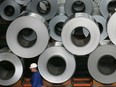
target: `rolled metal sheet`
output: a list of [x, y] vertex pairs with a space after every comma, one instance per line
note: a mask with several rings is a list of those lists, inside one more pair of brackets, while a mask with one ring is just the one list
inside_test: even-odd
[[[76, 55], [85, 55], [90, 53], [94, 50], [95, 50], [99, 43], [100, 39], [100, 33], [99, 29], [97, 25], [93, 20], [93, 19], [90, 15], [83, 13], [77, 13], [76, 15], [75, 13], [75, 18], [70, 19], [64, 26], [62, 31], [61, 38], [62, 36], [62, 41], [65, 48], [70, 52]], [[78, 27], [82, 27], [87, 29], [90, 33], [90, 39], [87, 39], [87, 42], [89, 42], [83, 45], [84, 46], [79, 46], [73, 43], [72, 41], [73, 39], [71, 38], [72, 36], [73, 31], [77, 28], [80, 28]]]
[[19, 58], [15, 55], [11, 53], [5, 52], [4, 53], [0, 53], [0, 85], [4, 86], [8, 86], [13, 84], [17, 82], [21, 77], [23, 72], [23, 67], [22, 63]]
[[2, 18], [6, 20], [11, 21], [18, 17], [20, 14], [21, 9], [18, 3], [17, 3], [13, 0], [4, 0], [0, 5], [0, 13]]
[[31, 12], [30, 10], [27, 10], [23, 11], [20, 15], [20, 17], [25, 16], [31, 16], [36, 18], [42, 22], [47, 26], [47, 24], [45, 18], [44, 18], [40, 15], [36, 14], [38, 13]]
[[75, 60], [73, 55], [67, 51], [64, 47], [56, 46], [52, 47], [51, 47], [45, 50], [40, 56], [38, 62], [38, 66], [39, 66], [38, 68], [40, 72], [40, 73], [44, 79], [52, 83], [62, 83], [66, 81], [71, 78], [71, 77], [73, 74], [75, 70], [76, 66]]
[[73, 15], [75, 13], [82, 12], [86, 13], [91, 14], [93, 9], [92, 2], [91, 0], [66, 0], [65, 7], [66, 14], [69, 16]]
[[110, 18], [107, 25], [107, 32], [110, 39], [113, 43], [114, 44], [116, 45], [116, 38], [115, 40], [116, 36], [116, 32], [115, 34], [116, 30], [116, 26], [115, 22], [116, 18], [116, 13], [114, 13]]
[[108, 17], [110, 13], [114, 13], [115, 11], [115, 7], [116, 7], [115, 5], [116, 1], [114, 0], [101, 0], [100, 5], [100, 11], [102, 15], [106, 18]]
[[61, 38], [61, 34], [63, 26], [65, 22], [68, 17], [64, 15], [59, 15], [57, 16], [56, 16], [50, 20], [49, 25], [50, 31], [50, 35], [54, 40], [58, 41], [62, 41]]
[[32, 0], [15, 0], [18, 4], [25, 5], [26, 5]]
[[[48, 43], [49, 37], [48, 30], [44, 23], [37, 18], [32, 16], [24, 16], [20, 17], [13, 21], [8, 28], [6, 37], [8, 45], [12, 52], [13, 52], [17, 55], [24, 58], [31, 58], [36, 56], [42, 53], [45, 49]], [[32, 30], [36, 33], [36, 41], [34, 41], [30, 47], [23, 47], [20, 42], [16, 39], [18, 39], [18, 36], [21, 30], [26, 29], [28, 28]], [[26, 42], [25, 44], [27, 44]], [[23, 44], [24, 46], [24, 43]]]
[[[93, 18], [95, 19], [99, 26], [100, 34], [101, 35], [100, 38], [100, 43], [104, 42], [103, 41], [108, 35], [107, 36], [106, 25], [107, 21], [106, 20], [103, 16], [98, 15], [94, 15]], [[89, 34], [89, 32], [84, 30], [85, 31], [83, 31], [85, 36], [87, 37]]]
[[32, 2], [30, 4], [30, 9], [31, 11], [39, 14], [45, 18], [47, 20], [48, 20], [54, 17], [56, 14], [58, 10], [58, 4], [57, 0], [32, 0]]
[[[100, 38], [100, 42], [102, 42], [108, 35], [107, 36], [106, 25], [107, 21], [106, 20], [103, 16], [97, 15], [92, 17], [96, 20], [97, 24], [98, 23], [101, 35]], [[103, 29], [102, 30], [102, 28], [103, 28]]]
[[116, 52], [115, 54], [116, 50], [116, 46], [112, 45], [103, 45], [105, 46], [101, 46], [97, 48], [94, 52], [90, 54], [88, 61], [88, 69], [90, 73], [93, 78], [101, 83], [108, 84], [110, 84], [116, 82], [116, 77], [115, 79], [116, 73]]

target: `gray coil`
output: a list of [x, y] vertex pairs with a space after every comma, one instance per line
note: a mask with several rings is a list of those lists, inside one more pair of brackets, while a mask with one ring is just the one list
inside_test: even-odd
[[3, 1], [0, 5], [0, 13], [2, 18], [6, 20], [11, 21], [15, 19], [20, 15], [21, 9], [20, 7], [15, 1], [11, 0], [7, 0]]
[[47, 20], [48, 20], [54, 17], [56, 14], [58, 10], [58, 5], [57, 0], [32, 0], [31, 4], [30, 2], [30, 7], [29, 7], [31, 11], [39, 14], [45, 18]]
[[116, 46], [112, 45], [104, 45], [106, 46], [101, 46], [97, 48], [94, 52], [90, 54], [88, 61], [88, 68], [90, 73], [93, 78], [101, 83], [108, 84], [110, 84], [116, 82], [116, 77], [115, 79], [116, 71], [116, 55], [115, 50], [116, 52]]
[[[7, 32], [7, 36], [6, 37], [8, 45], [11, 50], [12, 51], [17, 55], [24, 58], [31, 58], [36, 56], [42, 53], [45, 49], [48, 43], [49, 38], [48, 31], [47, 27], [46, 26], [43, 22], [43, 21], [40, 20], [41, 18], [40, 19], [32, 16], [23, 16], [21, 17], [20, 17], [13, 21], [8, 28]], [[36, 39], [34, 39], [34, 41], [29, 42], [29, 43], [23, 39], [22, 38], [22, 32], [23, 34], [24, 35], [28, 35], [26, 36], [31, 35], [29, 34], [33, 32], [37, 33], [36, 34]], [[25, 32], [25, 31], [29, 31], [30, 32]], [[22, 31], [23, 29], [24, 31], [24, 32]], [[13, 43], [15, 44], [12, 44]]]
[[70, 16], [76, 13], [82, 12], [90, 14], [92, 13], [93, 8], [91, 0], [66, 0], [65, 6], [65, 10], [67, 15]]
[[[69, 20], [64, 26], [62, 32], [62, 41], [65, 48], [70, 52], [76, 55], [85, 55], [90, 53], [98, 46], [100, 39], [100, 33], [99, 29], [97, 25], [93, 20], [93, 19], [90, 15], [83, 13], [78, 13], [74, 15], [76, 16], [75, 17]], [[82, 29], [84, 28], [90, 32], [90, 33], [89, 37], [85, 38], [86, 37], [80, 38], [81, 35], [80, 31], [82, 30]], [[78, 36], [79, 34], [80, 36]]]
[[7, 86], [11, 85], [15, 83], [21, 78], [23, 71], [23, 66], [21, 60], [15, 55], [11, 53], [5, 52], [1, 53], [0, 54], [0, 85]]
[[65, 48], [58, 46], [53, 46], [55, 47], [51, 47], [45, 50], [40, 56], [38, 62], [38, 66], [39, 66], [38, 68], [43, 78], [52, 83], [62, 83], [66, 81], [71, 78], [75, 70], [76, 66], [75, 60], [73, 55], [68, 52]]

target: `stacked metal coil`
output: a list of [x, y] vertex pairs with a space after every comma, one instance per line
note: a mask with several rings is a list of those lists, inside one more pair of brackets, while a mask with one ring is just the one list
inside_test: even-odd
[[[115, 44], [116, 46], [116, 23], [115, 25], [116, 17], [115, 7], [116, 0], [1, 0], [0, 3], [0, 43], [6, 43], [6, 47], [9, 47], [10, 51], [6, 52], [0, 52], [0, 85], [4, 86], [8, 86], [13, 84], [17, 82], [21, 78], [23, 69], [22, 65], [26, 65], [20, 61], [20, 57], [24, 60], [37, 59], [38, 69], [41, 74], [43, 78], [49, 82], [58, 84], [66, 81], [72, 77], [77, 68], [75, 59], [79, 61], [78, 59], [84, 56], [88, 56], [88, 61], [83, 61], [89, 64], [85, 66], [88, 66], [89, 73], [95, 80], [101, 83], [106, 84], [110, 84], [116, 82], [115, 73], [116, 67], [116, 57], [115, 53], [116, 49]], [[6, 22], [8, 27], [2, 27], [4, 21], [5, 24]], [[0, 44], [0, 50], [5, 46]], [[16, 71], [19, 67], [21, 68], [20, 72]], [[11, 68], [6, 67], [8, 64]], [[6, 34], [2, 34], [3, 31]], [[55, 41], [56, 45], [53, 45]], [[30, 61], [31, 64], [34, 61]]]

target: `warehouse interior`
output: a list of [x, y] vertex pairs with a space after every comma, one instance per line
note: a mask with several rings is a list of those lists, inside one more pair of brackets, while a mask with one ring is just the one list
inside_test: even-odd
[[43, 83], [43, 87], [116, 87], [116, 28], [116, 0], [0, 0], [0, 87], [33, 87], [31, 83], [32, 73], [29, 67], [31, 63], [36, 63], [39, 67], [37, 68], [41, 75]]

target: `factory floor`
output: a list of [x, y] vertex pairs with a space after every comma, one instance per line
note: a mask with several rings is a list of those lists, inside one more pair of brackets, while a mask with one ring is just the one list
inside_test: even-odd
[[[52, 84], [48, 82], [45, 80], [43, 80], [43, 82], [45, 86], [46, 87], [116, 87], [116, 83], [105, 85], [98, 82], [90, 78], [72, 78], [74, 79], [69, 79], [69, 80], [61, 84]], [[32, 87], [30, 83], [30, 78], [24, 78], [22, 82], [22, 80], [19, 80], [18, 82], [11, 86], [6, 86], [9, 87]], [[1, 87], [6, 87], [4, 86], [0, 86]]]

